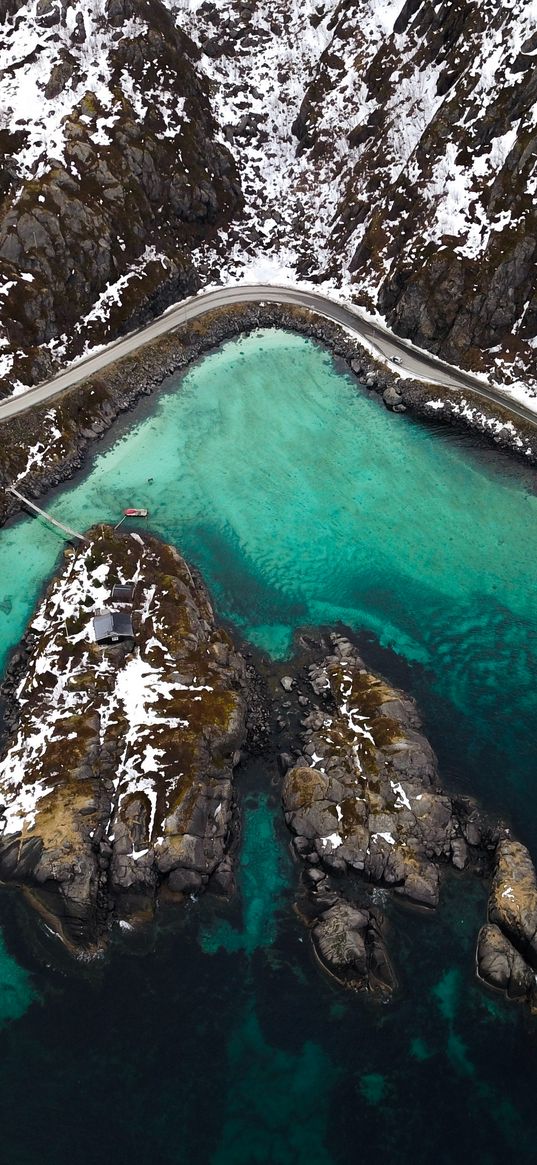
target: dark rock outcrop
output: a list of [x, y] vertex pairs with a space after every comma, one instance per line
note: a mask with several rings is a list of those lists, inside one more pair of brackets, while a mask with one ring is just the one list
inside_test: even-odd
[[333, 653], [319, 666], [310, 667], [310, 681], [319, 706], [305, 718], [301, 761], [287, 772], [282, 792], [287, 824], [327, 870], [340, 873], [357, 872], [374, 885], [392, 888], [419, 906], [437, 906], [439, 891], [438, 861], [466, 863], [468, 853], [451, 798], [440, 790], [435, 757], [422, 732], [414, 703], [368, 671], [349, 640], [333, 636]]
[[510, 998], [525, 998], [537, 1010], [537, 875], [529, 852], [524, 845], [505, 836], [497, 846], [494, 871], [489, 898], [488, 909], [489, 923], [482, 928], [478, 939], [477, 964], [479, 976], [493, 987], [504, 990]]
[[[440, 788], [435, 755], [424, 736], [414, 701], [367, 670], [355, 647], [342, 635], [331, 635], [332, 652], [307, 668], [311, 697], [298, 696], [302, 729], [299, 755], [281, 754], [280, 762], [285, 774], [282, 791], [285, 819], [293, 835], [293, 848], [303, 867], [303, 898], [299, 909], [310, 924], [315, 953], [328, 972], [350, 988], [384, 993], [393, 991], [397, 982], [385, 944], [384, 914], [391, 894], [417, 907], [432, 909], [438, 905], [443, 869], [487, 874], [496, 852], [508, 852], [507, 833], [489, 818], [470, 797], [449, 795]], [[483, 965], [491, 968], [482, 978], [505, 976], [512, 994], [524, 994], [530, 980], [522, 961], [491, 933], [480, 938]], [[532, 930], [533, 915], [523, 916], [527, 934]], [[497, 873], [495, 902], [504, 892]]]

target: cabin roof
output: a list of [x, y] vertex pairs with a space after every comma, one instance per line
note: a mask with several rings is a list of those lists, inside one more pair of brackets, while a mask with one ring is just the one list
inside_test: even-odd
[[128, 638], [133, 638], [134, 634], [132, 624], [131, 616], [126, 612], [116, 612], [104, 611], [94, 617], [93, 623], [95, 638], [97, 643], [103, 642], [107, 640], [116, 640]]

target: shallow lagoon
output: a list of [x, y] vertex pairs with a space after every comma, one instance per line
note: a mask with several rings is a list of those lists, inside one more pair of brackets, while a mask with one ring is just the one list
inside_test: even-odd
[[[401, 996], [384, 1008], [334, 991], [313, 964], [305, 931], [292, 912], [294, 878], [271, 774], [259, 769], [240, 778], [245, 807], [240, 899], [228, 907], [203, 899], [178, 917], [162, 914], [158, 935], [120, 943], [106, 964], [85, 973], [43, 967], [27, 937], [33, 923], [16, 921], [13, 895], [4, 895], [4, 999], [13, 993], [12, 1017], [1, 1036], [4, 1097], [11, 1096], [3, 1130], [7, 1161], [16, 1162], [102, 1161], [351, 1163], [374, 1151], [384, 1160], [500, 1162], [514, 1141], [520, 1161], [534, 1161], [534, 1021], [483, 991], [473, 979], [473, 946], [486, 903], [482, 885], [451, 877], [436, 918], [393, 908], [391, 947], [401, 982]], [[537, 548], [536, 476], [466, 437], [389, 414], [336, 368], [328, 353], [299, 337], [274, 331], [227, 344], [130, 418], [102, 446], [89, 473], [55, 498], [49, 509], [77, 527], [118, 519], [125, 504], [149, 506], [151, 528], [173, 542], [202, 569], [220, 613], [263, 651], [284, 657], [297, 626], [341, 621], [358, 632], [368, 661], [417, 695], [447, 785], [476, 792], [490, 808], [507, 814], [520, 837], [537, 849], [537, 808], [534, 786], [537, 599], [532, 577]], [[59, 538], [39, 522], [25, 519], [0, 533], [0, 646], [5, 656], [24, 628], [36, 596], [62, 548]]]

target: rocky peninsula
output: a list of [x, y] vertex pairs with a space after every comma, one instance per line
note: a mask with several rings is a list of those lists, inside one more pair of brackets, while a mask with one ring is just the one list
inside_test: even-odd
[[[233, 774], [246, 734], [249, 680], [246, 666], [224, 630], [217, 628], [205, 587], [174, 549], [147, 535], [116, 533], [102, 526], [89, 534], [89, 542], [68, 555], [60, 576], [51, 584], [32, 622], [23, 649], [4, 683], [10, 738], [0, 766], [0, 877], [22, 884], [49, 923], [72, 949], [94, 952], [104, 946], [112, 920], [150, 914], [160, 892], [179, 895], [208, 886], [228, 893], [233, 880], [229, 849], [234, 801]], [[95, 641], [94, 612], [105, 609], [128, 616], [133, 634], [115, 643]], [[120, 602], [111, 597], [118, 584]]]

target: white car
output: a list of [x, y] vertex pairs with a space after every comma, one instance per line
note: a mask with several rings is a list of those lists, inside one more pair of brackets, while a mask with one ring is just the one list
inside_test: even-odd
[[402, 358], [396, 355], [395, 355], [391, 357], [393, 363], [400, 365], [403, 363]]

